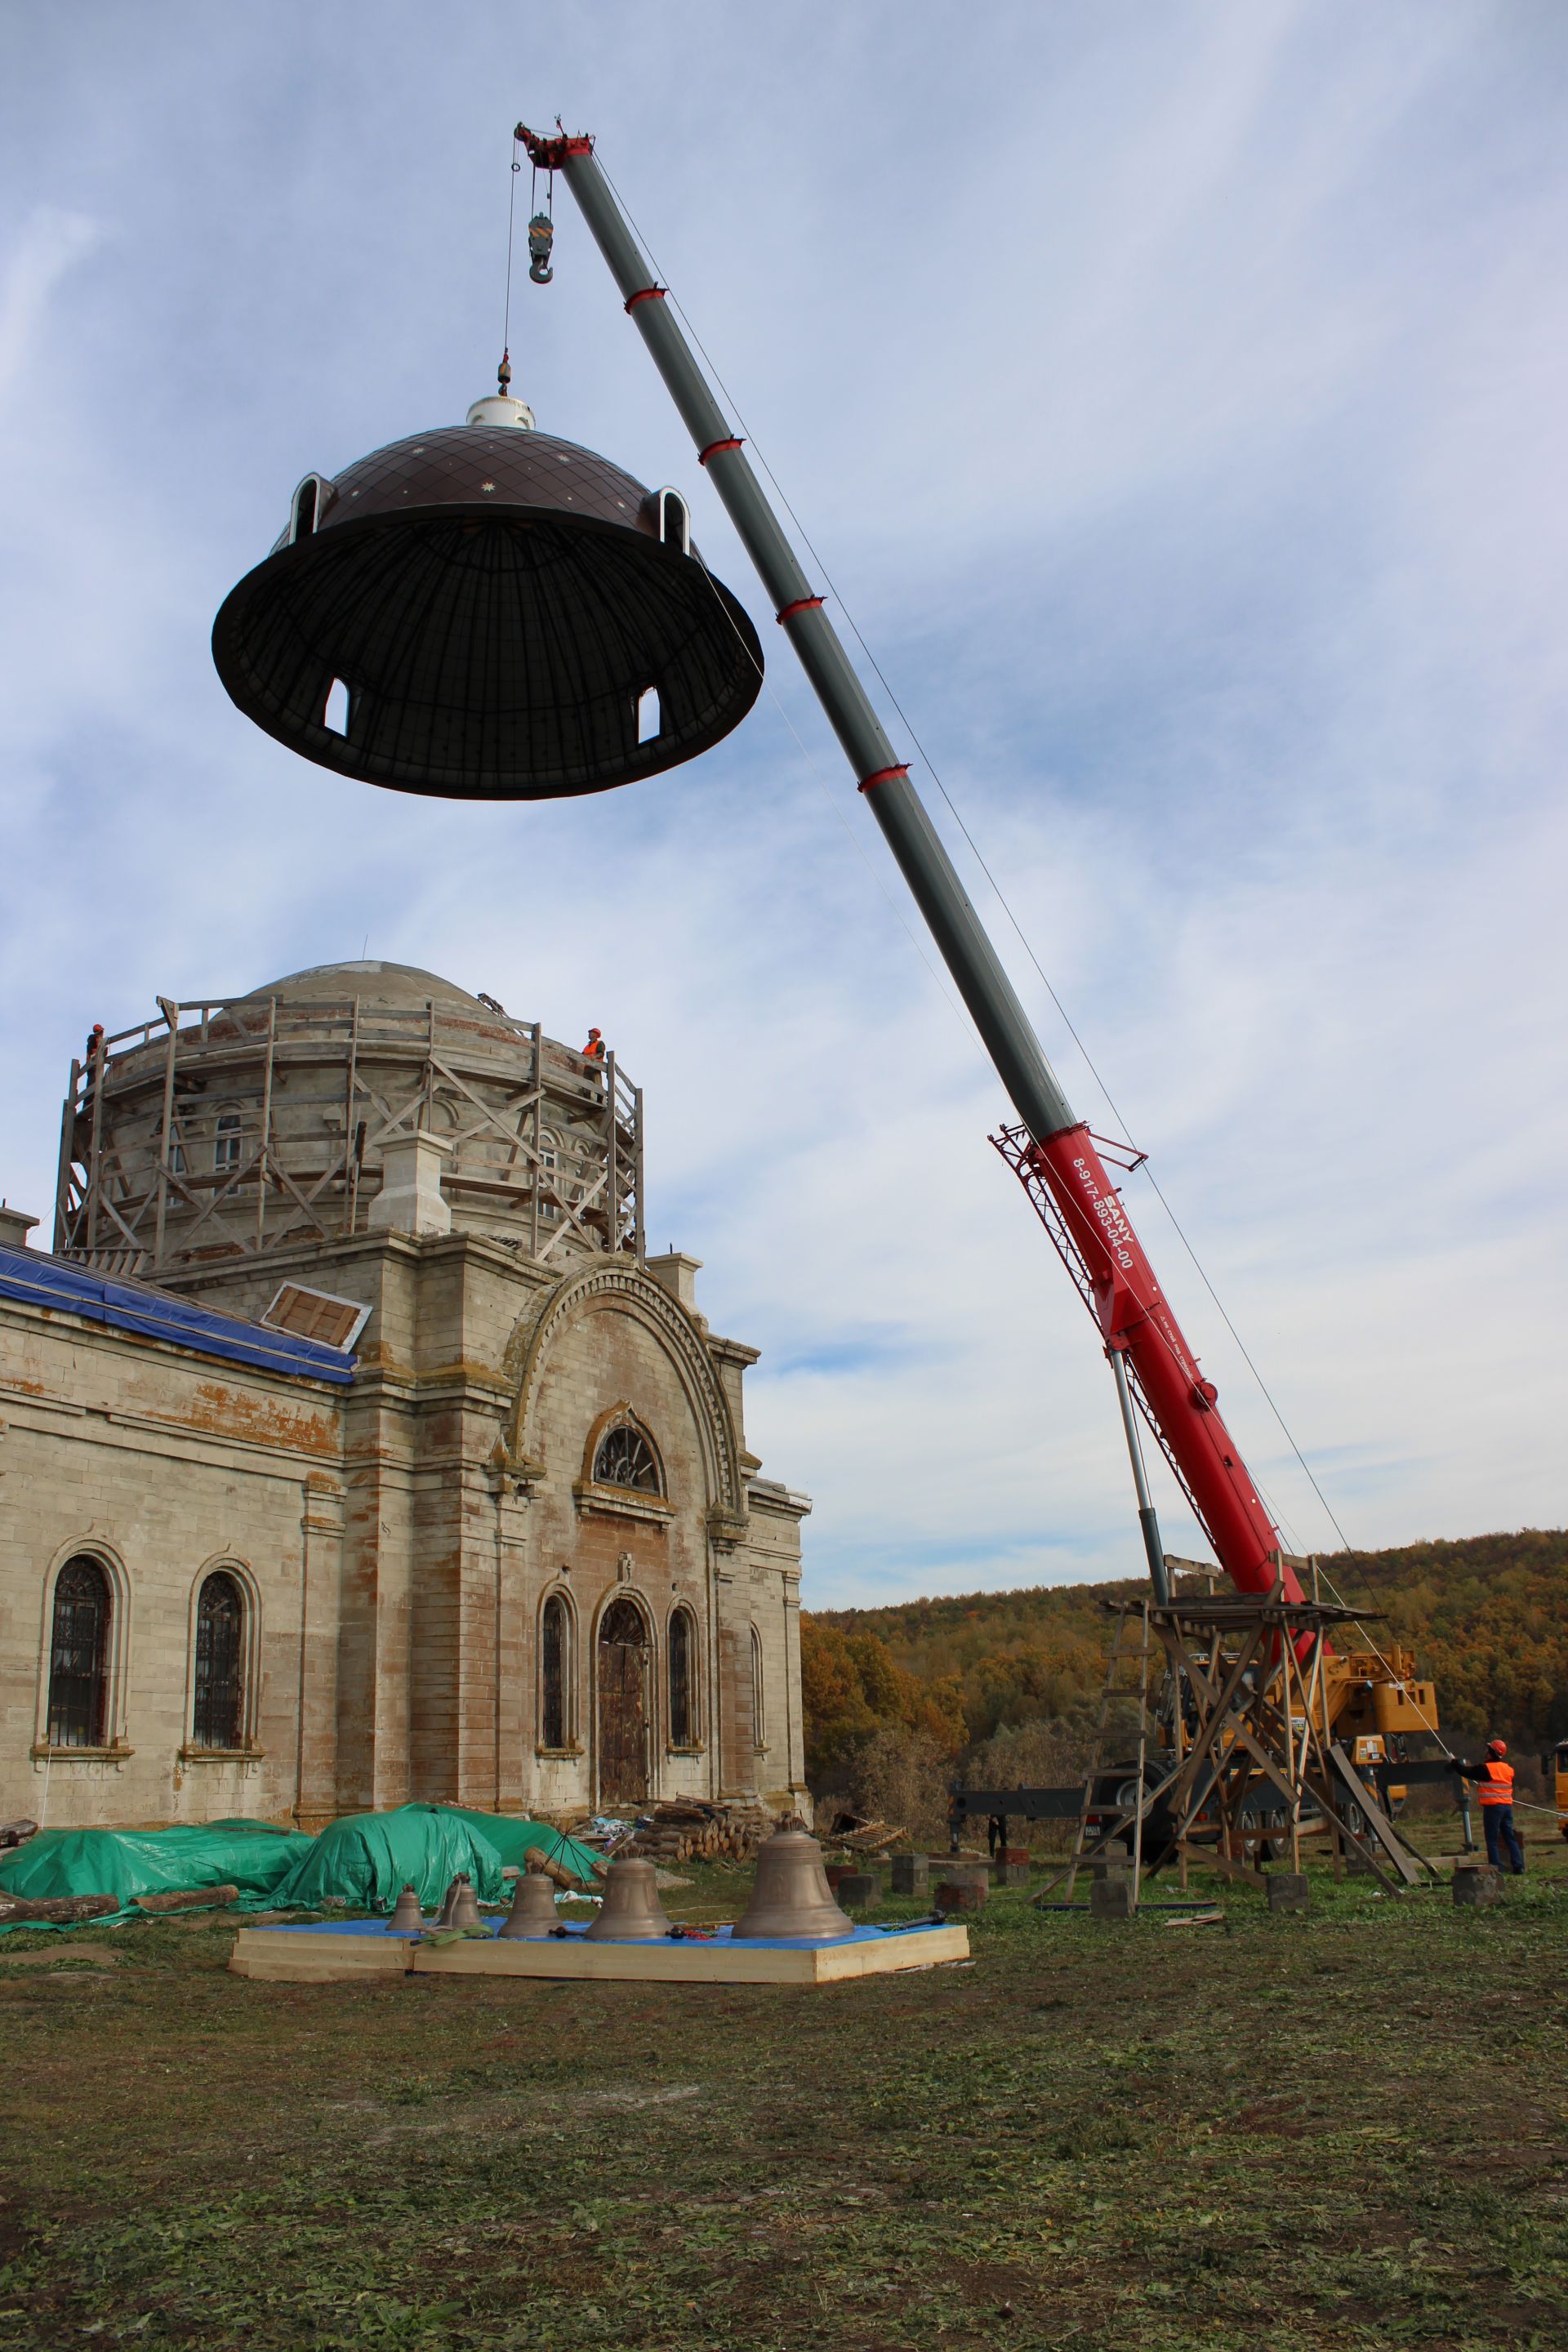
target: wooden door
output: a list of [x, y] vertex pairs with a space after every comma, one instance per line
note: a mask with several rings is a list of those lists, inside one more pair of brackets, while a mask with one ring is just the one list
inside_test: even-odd
[[601, 1622], [597, 1649], [598, 1743], [598, 1800], [605, 1804], [640, 1803], [647, 1797], [647, 1734], [648, 1635], [644, 1619], [634, 1602], [624, 1599], [612, 1603]]

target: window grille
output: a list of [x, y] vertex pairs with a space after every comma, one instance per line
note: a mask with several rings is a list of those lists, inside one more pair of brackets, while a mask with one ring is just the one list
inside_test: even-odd
[[541, 1744], [548, 1748], [563, 1748], [566, 1743], [565, 1671], [567, 1642], [566, 1605], [559, 1596], [551, 1596], [544, 1604], [542, 1630], [542, 1701]]
[[620, 1423], [606, 1431], [596, 1451], [593, 1475], [596, 1483], [658, 1494], [662, 1490], [658, 1459], [643, 1433], [631, 1423]]
[[674, 1747], [689, 1747], [694, 1744], [693, 1674], [693, 1627], [690, 1614], [682, 1608], [671, 1616], [668, 1637], [669, 1740]]
[[54, 1596], [49, 1681], [47, 1738], [49, 1746], [66, 1748], [98, 1747], [106, 1743], [109, 1636], [111, 1598], [108, 1575], [99, 1561], [84, 1556], [68, 1560], [57, 1580]]
[[233, 1750], [243, 1746], [243, 1662], [244, 1600], [236, 1578], [224, 1571], [216, 1571], [204, 1580], [197, 1601], [193, 1743], [198, 1748]]

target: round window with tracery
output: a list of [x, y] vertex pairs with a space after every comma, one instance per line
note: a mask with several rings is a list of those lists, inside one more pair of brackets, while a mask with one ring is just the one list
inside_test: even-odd
[[644, 1433], [633, 1424], [620, 1423], [608, 1430], [602, 1438], [595, 1458], [594, 1477], [596, 1483], [656, 1494], [660, 1491], [660, 1475], [657, 1456]]

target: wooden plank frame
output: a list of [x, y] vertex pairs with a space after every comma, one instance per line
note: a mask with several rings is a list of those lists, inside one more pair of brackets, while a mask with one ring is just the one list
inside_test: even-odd
[[228, 1966], [237, 1975], [268, 1981], [319, 1982], [425, 1976], [597, 1982], [739, 1984], [818, 1987], [954, 1963], [970, 1956], [967, 1928], [951, 1924], [894, 1932], [879, 1937], [795, 1947], [680, 1938], [658, 1943], [590, 1942], [580, 1936], [511, 1941], [469, 1939], [439, 1945], [403, 1937], [241, 1927]]

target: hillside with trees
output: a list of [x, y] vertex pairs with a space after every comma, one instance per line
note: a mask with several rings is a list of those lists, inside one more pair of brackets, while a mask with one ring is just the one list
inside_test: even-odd
[[[803, 1617], [802, 1645], [808, 1776], [815, 1790], [843, 1790], [875, 1809], [930, 1810], [918, 1793], [936, 1778], [1071, 1776], [1101, 1683], [1107, 1600], [1142, 1597], [1141, 1580], [923, 1600], [869, 1610], [822, 1611]], [[1530, 1756], [1568, 1733], [1568, 1530], [1530, 1530], [1323, 1557], [1323, 1591], [1366, 1609], [1373, 1641], [1396, 1640], [1415, 1651], [1420, 1673], [1436, 1682], [1441, 1727], [1461, 1747], [1496, 1730]]]

